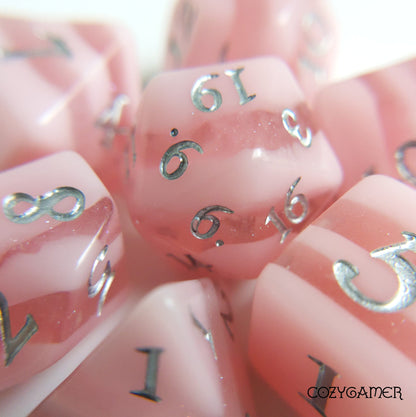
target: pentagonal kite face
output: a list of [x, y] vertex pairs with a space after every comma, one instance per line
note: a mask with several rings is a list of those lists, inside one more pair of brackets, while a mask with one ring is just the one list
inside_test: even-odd
[[131, 171], [128, 195], [132, 218], [141, 233], [156, 244], [179, 265], [183, 264], [213, 275], [244, 278], [255, 277], [267, 261], [273, 259], [293, 236], [323, 209], [337, 189], [341, 181], [341, 171], [336, 158], [326, 140], [313, 121], [300, 91], [286, 66], [274, 57], [258, 59], [167, 73], [153, 79], [145, 91], [138, 118], [135, 147], [136, 159]]

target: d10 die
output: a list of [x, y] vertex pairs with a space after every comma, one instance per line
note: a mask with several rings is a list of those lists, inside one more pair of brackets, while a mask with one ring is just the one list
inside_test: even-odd
[[133, 40], [128, 32], [120, 27], [98, 24], [46, 23], [20, 19], [0, 18], [0, 78], [8, 81], [2, 83], [0, 91], [0, 104], [2, 111], [0, 118], [0, 128], [2, 135], [0, 146], [0, 169], [5, 169], [51, 153], [63, 150], [75, 150], [83, 156], [112, 191], [120, 188], [125, 171], [124, 162], [138, 105], [139, 89]]
[[238, 278], [254, 278], [266, 263], [275, 257], [289, 240], [325, 207], [340, 184], [342, 175], [338, 162], [326, 140], [315, 124], [303, 100], [303, 96], [285, 64], [273, 57], [166, 73], [152, 80], [145, 91], [139, 112], [135, 143], [136, 159], [131, 171], [128, 198], [133, 222], [144, 236], [154, 242], [168, 256], [195, 273]]

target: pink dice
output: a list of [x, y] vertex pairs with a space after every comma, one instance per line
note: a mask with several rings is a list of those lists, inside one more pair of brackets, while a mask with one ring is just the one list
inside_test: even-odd
[[234, 343], [222, 315], [221, 299], [209, 280], [183, 282], [162, 286], [153, 291], [137, 305], [127, 319], [90, 357], [85, 360], [71, 376], [34, 411], [33, 416], [64, 415], [90, 416], [99, 413], [101, 417], [117, 415], [158, 417], [164, 415], [175, 417], [193, 416], [210, 417], [255, 417], [246, 373], [239, 360], [239, 348]]
[[276, 257], [288, 241], [327, 205], [342, 181], [341, 169], [330, 147], [309, 112], [302, 95], [287, 67], [276, 58], [263, 58], [162, 74], [152, 80], [145, 90], [139, 112], [135, 145], [136, 159], [131, 171], [128, 195], [131, 217], [138, 230], [179, 266], [189, 266], [194, 274], [239, 278], [255, 278], [266, 262]]
[[71, 149], [80, 153], [96, 171], [107, 186], [114, 190], [120, 190], [126, 175], [126, 161], [129, 157], [130, 136], [134, 125], [139, 96], [139, 87], [133, 41], [127, 31], [120, 27], [97, 24], [46, 23], [6, 18], [0, 18], [0, 78], [4, 81], [0, 93], [0, 105], [2, 109], [0, 124], [2, 136], [0, 147], [0, 169], [6, 169], [41, 156], [61, 150]]
[[64, 152], [3, 172], [0, 176], [0, 196], [2, 203], [0, 215], [0, 313], [1, 338], [0, 370], [0, 389], [5, 388], [23, 381], [54, 363], [72, 348], [96, 325], [122, 305], [126, 297], [128, 283], [123, 260], [124, 249], [116, 206], [108, 192], [84, 160], [72, 152]]
[[262, 0], [254, 2], [250, 0], [231, 0], [206, 2], [202, 0], [179, 0], [173, 16], [168, 44], [167, 61], [167, 68], [181, 68], [259, 56], [273, 55], [281, 58], [289, 65], [307, 94], [314, 93], [317, 84], [325, 79], [335, 47], [335, 30], [326, 2], [322, 0], [299, 0], [295, 1], [279, 0]]
[[277, 261], [280, 266], [269, 264], [258, 279], [254, 301], [250, 338], [250, 356], [252, 363], [265, 380], [302, 416], [383, 416], [412, 416], [416, 407], [414, 398], [416, 365], [414, 322], [416, 318], [416, 222], [414, 214], [416, 195], [414, 190], [389, 177], [371, 176], [358, 184], [335, 203], [312, 224], [294, 239]]
[[376, 173], [394, 176], [416, 186], [416, 118], [413, 109], [416, 103], [416, 59], [410, 61], [328, 86], [321, 90], [314, 101], [313, 110], [315, 116], [339, 158], [344, 170], [344, 180], [341, 192], [347, 191], [362, 176], [371, 173]]

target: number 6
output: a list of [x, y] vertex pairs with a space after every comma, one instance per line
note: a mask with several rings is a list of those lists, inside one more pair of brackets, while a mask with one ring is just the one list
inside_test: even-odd
[[[193, 219], [191, 223], [191, 232], [196, 238], [201, 239], [207, 239], [211, 237], [216, 233], [220, 226], [220, 220], [216, 216], [207, 214], [213, 211], [221, 211], [230, 214], [235, 213], [231, 209], [221, 206], [216, 205], [214, 206], [209, 206], [204, 208], [197, 212]], [[205, 233], [199, 233], [198, 229], [200, 224], [202, 220], [209, 220], [212, 224], [209, 230]]]

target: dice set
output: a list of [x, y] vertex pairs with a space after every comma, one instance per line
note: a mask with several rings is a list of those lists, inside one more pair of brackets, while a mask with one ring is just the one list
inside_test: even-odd
[[124, 28], [105, 24], [65, 24], [0, 17], [1, 140], [0, 170], [0, 415], [41, 417], [134, 416], [211, 417], [414, 416], [415, 362], [413, 330], [416, 294], [416, 223], [414, 219], [416, 167], [412, 157], [416, 120], [412, 113], [416, 69], [414, 60], [335, 84], [319, 85], [329, 70], [336, 39], [333, 20], [323, 0], [282, 0], [203, 2], [199, 0], [178, 0], [167, 41], [166, 70], [155, 77], [141, 90], [133, 41]]

